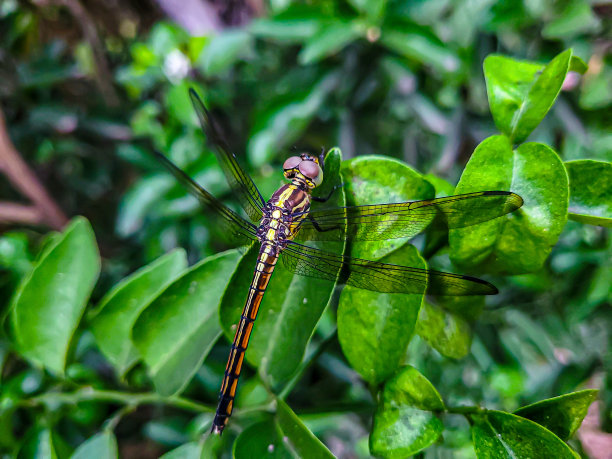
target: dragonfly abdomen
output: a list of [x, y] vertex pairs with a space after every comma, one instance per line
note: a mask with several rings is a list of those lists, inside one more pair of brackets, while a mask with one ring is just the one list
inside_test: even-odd
[[214, 433], [221, 434], [232, 413], [238, 380], [241, 372], [244, 357], [252, 330], [262, 299], [278, 258], [278, 247], [272, 244], [264, 243], [261, 247], [248, 295], [236, 332], [228, 360], [220, 393], [220, 398], [211, 431]]

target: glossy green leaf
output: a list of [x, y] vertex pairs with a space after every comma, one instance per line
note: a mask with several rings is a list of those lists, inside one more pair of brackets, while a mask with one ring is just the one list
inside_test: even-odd
[[418, 32], [407, 32], [403, 30], [383, 29], [381, 34], [380, 41], [381, 44], [403, 56], [429, 66], [442, 73], [453, 73], [458, 71], [460, 66], [460, 61], [457, 55], [435, 37]]
[[[423, 298], [423, 294], [399, 294], [379, 293], [350, 286], [345, 286], [340, 297], [337, 320], [338, 324], [338, 337], [344, 354], [351, 365], [365, 380], [372, 384], [380, 383], [393, 374], [404, 358], [407, 347], [412, 337]], [[408, 244], [381, 259], [382, 262], [426, 269], [426, 264], [414, 246]]]
[[338, 74], [333, 72], [319, 79], [315, 84], [298, 94], [289, 101], [266, 111], [259, 116], [251, 134], [247, 149], [249, 158], [253, 165], [260, 166], [268, 161], [277, 154], [277, 151], [298, 138], [314, 116], [327, 97], [334, 89], [338, 82]]
[[289, 447], [298, 457], [302, 458], [306, 457], [316, 459], [327, 459], [335, 457], [327, 448], [302, 422], [299, 418], [284, 401], [277, 399], [277, 404], [276, 421], [285, 441]]
[[62, 459], [70, 457], [70, 448], [56, 433], [47, 428], [41, 428], [33, 429], [26, 437], [25, 441], [17, 455], [17, 459]]
[[426, 180], [435, 188], [435, 198], [441, 197], [450, 196], [454, 194], [455, 186], [450, 183], [444, 179], [432, 174], [427, 174], [422, 177]]
[[589, 389], [568, 394], [540, 401], [516, 410], [514, 414], [531, 420], [543, 426], [565, 441], [572, 437], [581, 424], [588, 411], [589, 407], [595, 400], [598, 394], [598, 390]]
[[132, 328], [138, 316], [160, 292], [164, 290], [187, 266], [186, 253], [181, 249], [169, 253], [137, 271], [123, 280], [110, 291], [105, 296], [99, 303], [96, 314], [91, 323], [91, 329], [102, 352], [115, 367], [119, 374], [124, 374], [138, 358], [138, 354], [131, 341], [131, 334]]
[[592, 160], [577, 160], [564, 163], [569, 177], [570, 198], [569, 210], [571, 219], [579, 222], [607, 227], [612, 227], [612, 163]]
[[570, 62], [570, 66], [569, 70], [580, 74], [584, 74], [588, 69], [587, 65], [580, 57], [573, 55], [571, 58]]
[[546, 66], [526, 61], [518, 61], [504, 56], [492, 55], [487, 57], [484, 62], [484, 70], [490, 107], [495, 122], [498, 128], [511, 139], [513, 143], [521, 143], [541, 121], [552, 106], [560, 91], [566, 75], [570, 68], [570, 63], [572, 56], [572, 50], [568, 49], [557, 56]]
[[447, 357], [458, 359], [465, 357], [470, 351], [472, 339], [472, 332], [469, 323], [463, 318], [425, 301], [421, 308], [416, 326], [416, 333], [420, 336], [431, 346], [443, 355]]
[[[285, 269], [279, 261], [268, 285], [257, 316], [246, 354], [246, 360], [253, 365], [258, 366], [260, 375], [273, 389], [277, 389], [283, 383], [288, 381], [301, 362], [310, 337], [334, 290], [334, 283], [324, 280], [305, 277], [292, 273]], [[242, 312], [252, 278], [259, 246], [257, 243], [242, 260], [230, 282], [232, 289], [224, 296], [220, 311], [223, 328], [228, 339], [233, 340], [237, 323]], [[339, 173], [341, 157], [339, 149], [333, 149], [328, 154], [325, 161], [325, 174], [322, 193], [324, 193], [334, 185], [340, 183]], [[344, 194], [338, 189], [324, 206], [344, 206]], [[330, 250], [338, 249], [336, 244], [331, 244]], [[329, 246], [323, 243], [318, 246], [325, 249]]]
[[172, 450], [161, 456], [160, 459], [206, 459], [202, 456], [203, 448], [203, 444], [195, 442], [190, 442], [184, 444], [179, 447]]
[[350, 43], [355, 40], [361, 35], [361, 31], [356, 23], [336, 21], [329, 24], [323, 27], [320, 32], [316, 34], [306, 42], [304, 47], [298, 56], [298, 61], [303, 65], [310, 64], [337, 53]]
[[[361, 374], [364, 379], [372, 383], [382, 382], [393, 373], [401, 361], [414, 330], [423, 295], [384, 294], [346, 286], [340, 296], [338, 312], [338, 334], [343, 351], [353, 368]], [[358, 205], [426, 199], [434, 197], [434, 187], [419, 174], [400, 161], [379, 156], [362, 156], [343, 163], [342, 172], [348, 205]], [[407, 238], [383, 241], [356, 243], [351, 248], [351, 255], [360, 258], [422, 268], [427, 266], [413, 245], [405, 245]], [[423, 222], [424, 229], [429, 222]]]
[[374, 422], [370, 440], [370, 449], [372, 454], [387, 458], [404, 458], [412, 455], [426, 448], [436, 441], [443, 430], [443, 424], [434, 412], [444, 410], [444, 404], [439, 394], [432, 384], [419, 372], [411, 366], [404, 366], [385, 385], [381, 402], [374, 418]]
[[541, 457], [561, 459], [566, 458], [573, 459], [579, 457], [573, 450], [553, 433], [532, 421], [515, 415], [499, 411], [486, 411], [485, 413], [471, 416], [472, 422], [472, 436], [476, 454], [479, 459], [492, 458], [490, 459]]
[[212, 38], [199, 57], [200, 67], [207, 76], [215, 76], [225, 71], [250, 50], [252, 35], [243, 29], [238, 29], [234, 30], [228, 30]]
[[113, 459], [118, 458], [118, 451], [116, 438], [111, 431], [105, 431], [95, 435], [84, 442], [78, 447], [72, 455], [70, 459], [88, 459], [92, 458], [101, 459]]
[[164, 290], [140, 315], [136, 321], [132, 333], [133, 342], [143, 358], [157, 391], [164, 395], [171, 395], [181, 390], [195, 373], [221, 333], [218, 317], [218, 307], [231, 277], [240, 258], [240, 253], [234, 249], [207, 258], [191, 268]]
[[568, 182], [567, 175], [558, 155], [548, 146], [537, 143], [523, 144], [513, 152], [509, 140], [504, 136], [493, 136], [485, 140], [477, 147], [469, 161], [455, 190], [456, 194], [488, 190], [502, 190], [515, 192], [523, 198], [525, 204], [515, 212], [481, 224], [449, 231], [451, 258], [461, 269], [480, 269], [484, 271], [511, 274], [520, 274], [534, 271], [540, 268], [556, 242], [566, 222], [568, 203]]
[[275, 417], [251, 426], [243, 431], [234, 444], [234, 457], [238, 459], [281, 458], [296, 459], [301, 458], [326, 459], [334, 457], [321, 441], [313, 435], [292, 410], [281, 400], [277, 400], [277, 409]]
[[234, 443], [233, 450], [233, 458], [238, 459], [294, 459], [298, 456], [293, 455], [288, 446], [284, 441], [276, 423], [271, 419], [250, 426], [241, 433]]
[[88, 221], [81, 217], [76, 217], [66, 228], [62, 234], [55, 238], [44, 249], [30, 274], [23, 279], [12, 300], [11, 321], [15, 344], [21, 355], [55, 373], [62, 374], [66, 365], [67, 355], [72, 337], [77, 328], [93, 287], [100, 271], [100, 259], [93, 231]]
[[[342, 180], [346, 194], [347, 205], [356, 205], [377, 204], [429, 199], [435, 197], [435, 189], [423, 176], [399, 160], [379, 155], [371, 156], [365, 155], [342, 162]], [[365, 242], [352, 245], [351, 256], [371, 260], [377, 260], [397, 249], [406, 243], [407, 237], [385, 241]], [[422, 226], [424, 230], [430, 222], [425, 221]]]

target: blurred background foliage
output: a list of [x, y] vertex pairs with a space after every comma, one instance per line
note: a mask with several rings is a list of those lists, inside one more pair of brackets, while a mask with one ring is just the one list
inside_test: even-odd
[[[168, 1], [3, 0], [0, 4], [0, 102], [12, 144], [66, 216], [85, 215], [92, 224], [102, 256], [102, 272], [91, 299], [95, 304], [119, 279], [174, 248], [184, 246], [192, 263], [223, 248], [211, 232], [206, 215], [145, 152], [153, 146], [167, 155], [214, 194], [233, 204], [224, 177], [204, 142], [187, 95], [187, 88], [194, 86], [226, 129], [229, 142], [266, 196], [280, 184], [279, 166], [293, 148], [341, 147], [345, 159], [364, 154], [383, 154], [401, 159], [419, 171], [455, 184], [476, 145], [496, 131], [489, 109], [481, 62], [493, 52], [544, 63], [569, 47], [589, 65], [585, 75], [569, 73], [558, 101], [529, 139], [553, 146], [564, 161], [579, 159], [612, 160], [612, 65], [610, 31], [612, 4], [584, 0], [371, 2], [364, 0], [301, 2], [285, 0], [234, 2], [194, 0], [180, 6]], [[410, 343], [408, 361], [426, 375], [450, 405], [473, 404], [510, 411], [537, 400], [588, 387], [603, 388], [596, 431], [612, 429], [609, 339], [612, 243], [608, 229], [569, 221], [543, 268], [534, 273], [493, 279], [502, 293], [492, 299], [474, 326], [471, 351], [435, 350], [418, 336]], [[337, 343], [328, 348], [290, 396], [290, 404], [335, 453], [342, 457], [366, 457], [369, 414], [358, 412], [321, 415], [340, 393], [360, 404], [368, 390], [344, 361]], [[154, 457], [185, 442], [199, 433], [198, 419], [172, 410], [140, 409], [124, 418], [116, 431], [124, 457]], [[0, 301], [4, 311], [12, 292], [45, 243], [47, 230], [58, 226], [42, 216], [32, 220], [4, 219], [0, 223]], [[58, 382], [9, 352], [1, 342], [2, 400], [26, 398], [47, 391]], [[104, 405], [83, 403], [57, 413], [59, 441], [74, 447], [97, 431], [113, 411]], [[121, 389], [88, 333], [84, 333], [75, 351], [81, 359], [67, 370], [72, 384]], [[466, 420], [449, 418], [444, 440], [426, 451], [426, 457], [473, 456]], [[215, 368], [224, 366], [227, 344], [217, 346], [190, 386], [187, 394], [205, 393], [210, 403], [219, 383]], [[42, 424], [42, 420], [20, 412], [16, 418], [2, 420], [0, 448], [7, 453]], [[0, 180], [1, 201], [25, 204], [23, 188], [8, 180]], [[127, 376], [132, 388], [150, 388], [143, 369], [138, 367]], [[578, 451], [589, 453], [579, 434], [572, 444]], [[254, 383], [246, 377], [241, 388], [246, 394]]]

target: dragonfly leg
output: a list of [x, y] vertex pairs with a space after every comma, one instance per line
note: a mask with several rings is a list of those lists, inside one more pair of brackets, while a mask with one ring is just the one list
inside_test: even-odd
[[326, 197], [319, 197], [311, 196], [311, 199], [317, 202], [319, 202], [323, 203], [328, 201], [336, 190], [343, 187], [345, 183], [340, 183], [342, 184], [335, 185], [330, 192]]
[[338, 230], [342, 231], [343, 228], [339, 225], [337, 225], [325, 229], [321, 227], [313, 217], [312, 217], [309, 213], [308, 218], [311, 222], [314, 228], [319, 232], [326, 232], [331, 231]]

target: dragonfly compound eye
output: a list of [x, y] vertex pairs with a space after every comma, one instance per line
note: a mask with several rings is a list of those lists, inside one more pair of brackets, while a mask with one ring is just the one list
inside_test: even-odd
[[284, 162], [283, 167], [284, 171], [289, 170], [296, 168], [302, 161], [301, 157], [295, 156], [291, 156], [293, 157], [290, 157]]
[[302, 174], [313, 182], [317, 186], [321, 184], [323, 177], [323, 173], [320, 167], [316, 162], [312, 161], [302, 161], [299, 165], [299, 169]]

